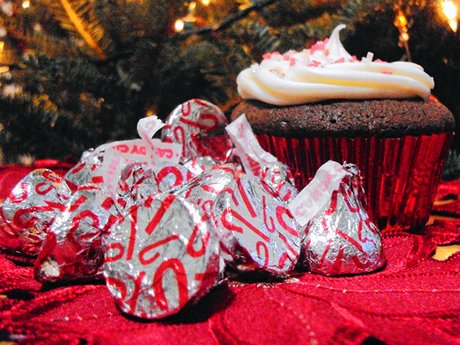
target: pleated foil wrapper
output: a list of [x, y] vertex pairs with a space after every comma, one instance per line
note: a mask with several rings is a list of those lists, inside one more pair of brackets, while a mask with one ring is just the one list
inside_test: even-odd
[[78, 163], [71, 169], [65, 174], [64, 178], [68, 185], [74, 190], [83, 185], [87, 183], [92, 183], [99, 184], [103, 183], [103, 179], [101, 175], [101, 170], [103, 158], [103, 153], [95, 153], [94, 149], [89, 149], [83, 153]]
[[38, 255], [44, 240], [55, 218], [63, 209], [72, 192], [64, 179], [49, 169], [37, 169], [25, 176], [13, 189], [10, 194], [6, 199], [2, 207], [2, 215], [4, 223], [3, 232], [6, 236], [0, 240], [3, 247], [29, 255]]
[[148, 200], [143, 204], [132, 207], [126, 217], [114, 226], [108, 235], [104, 237], [105, 261], [103, 268], [107, 286], [117, 305], [127, 314], [146, 319], [158, 319], [174, 314], [196, 302], [220, 281], [222, 268], [219, 253], [219, 247], [213, 226], [206, 215], [198, 207], [181, 197], [166, 193], [161, 193]]
[[309, 222], [306, 227], [302, 245], [301, 266], [312, 272], [330, 276], [343, 275], [352, 275], [372, 272], [384, 266], [385, 258], [379, 229], [371, 222], [364, 206], [365, 198], [362, 188], [359, 170], [355, 165], [349, 164], [343, 166], [349, 174], [342, 178], [338, 189], [333, 190], [331, 197], [324, 208], [317, 213]]
[[181, 164], [176, 164], [172, 165], [160, 165], [156, 172], [156, 180], [159, 192], [165, 192], [171, 189], [176, 188], [181, 186], [188, 181], [196, 177], [197, 175], [185, 166]]
[[424, 135], [416, 137], [408, 136], [401, 138], [316, 138], [306, 139], [286, 138], [264, 135], [256, 135], [262, 148], [272, 154], [289, 167], [295, 181], [296, 187], [300, 190], [307, 185], [321, 166], [329, 160], [356, 164], [361, 171], [362, 183], [368, 200], [366, 208], [370, 218], [382, 232], [397, 230], [403, 230], [418, 233], [422, 232], [431, 212], [438, 184], [453, 136], [452, 131], [440, 134]]
[[117, 195], [117, 202], [120, 213], [124, 214], [124, 210], [128, 209], [134, 205], [143, 203], [146, 199], [159, 192], [156, 175], [151, 167], [144, 163], [136, 162], [132, 162], [125, 167], [122, 171], [120, 179], [118, 182]]
[[162, 141], [182, 144], [182, 148], [181, 163], [185, 163], [191, 159], [201, 157], [209, 157], [219, 163], [226, 163], [232, 152], [233, 144], [225, 129], [228, 124], [225, 116], [221, 110], [215, 105], [207, 101], [198, 99], [192, 99], [177, 106], [168, 116], [165, 121], [165, 125], [162, 129], [161, 134]]
[[265, 274], [276, 276], [286, 275], [294, 269], [300, 256], [301, 235], [298, 225], [287, 207], [285, 200], [259, 177], [252, 175], [243, 175], [236, 178], [228, 184], [227, 188], [219, 194], [213, 205], [212, 213], [218, 236], [221, 242], [222, 255], [227, 265], [244, 274], [250, 273]]
[[103, 278], [101, 268], [104, 257], [102, 246], [102, 235], [110, 230], [118, 219], [118, 211], [112, 198], [98, 185], [88, 183], [78, 188], [69, 199], [64, 208], [56, 217], [51, 225], [35, 263], [34, 272], [35, 279], [41, 282], [53, 282], [83, 279]]

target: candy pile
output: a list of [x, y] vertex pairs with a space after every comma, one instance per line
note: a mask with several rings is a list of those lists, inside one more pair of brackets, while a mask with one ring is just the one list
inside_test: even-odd
[[[35, 256], [35, 278], [42, 283], [83, 279], [103, 278], [116, 303], [124, 313], [152, 320], [174, 314], [183, 308], [194, 303], [225, 278], [229, 270], [242, 276], [273, 277], [287, 277], [296, 270], [307, 270], [327, 275], [355, 274], [374, 271], [385, 263], [379, 232], [367, 216], [358, 168], [352, 164], [326, 163], [307, 187], [299, 193], [295, 188], [288, 169], [272, 155], [261, 149], [244, 115], [228, 125], [224, 115], [216, 106], [206, 101], [193, 99], [177, 107], [163, 123], [154, 116], [141, 119], [138, 124], [139, 139], [110, 143], [84, 152], [79, 163], [62, 178], [48, 169], [35, 170], [18, 183], [4, 203], [0, 216], [0, 247]], [[161, 139], [152, 138], [161, 128]]]

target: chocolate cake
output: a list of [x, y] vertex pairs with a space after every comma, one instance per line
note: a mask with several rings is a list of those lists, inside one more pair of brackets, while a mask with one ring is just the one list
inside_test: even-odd
[[244, 113], [252, 127], [255, 134], [264, 134], [290, 138], [339, 137], [353, 138], [360, 137], [399, 138], [406, 136], [415, 136], [454, 131], [455, 123], [452, 113], [441, 103], [434, 101], [424, 101], [420, 99], [406, 100], [397, 100], [388, 99], [384, 100], [345, 101], [313, 103], [289, 106], [275, 106], [255, 100], [242, 101], [235, 109], [232, 114], [233, 119]]

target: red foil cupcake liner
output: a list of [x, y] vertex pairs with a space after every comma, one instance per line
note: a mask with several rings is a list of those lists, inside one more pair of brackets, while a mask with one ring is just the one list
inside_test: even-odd
[[395, 230], [404, 230], [412, 232], [422, 232], [432, 209], [436, 191], [442, 171], [454, 133], [447, 132], [439, 134], [416, 136], [408, 136], [401, 138], [299, 138], [287, 138], [265, 135], [257, 135], [258, 140], [263, 149], [271, 153], [290, 168], [295, 180], [296, 186], [299, 190], [306, 186], [314, 176], [319, 167], [329, 160], [356, 164], [361, 172], [362, 182], [367, 198], [367, 211], [371, 219], [379, 228], [383, 232]]

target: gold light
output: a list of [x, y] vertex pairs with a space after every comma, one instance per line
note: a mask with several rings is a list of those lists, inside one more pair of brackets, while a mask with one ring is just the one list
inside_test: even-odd
[[184, 30], [185, 24], [183, 20], [182, 19], [178, 19], [178, 21], [177, 19], [174, 26], [175, 30], [175, 31], [180, 32]]
[[30, 7], [30, 1], [28, 0], [24, 0], [22, 4], [22, 7], [25, 9]]
[[447, 19], [448, 19], [451, 29], [455, 32], [457, 31], [457, 20], [458, 10], [454, 2], [452, 1], [448, 1], [444, 0], [442, 3], [442, 10]]
[[208, 6], [209, 5], [211, 1], [209, 0], [201, 0], [201, 2], [204, 6]]

